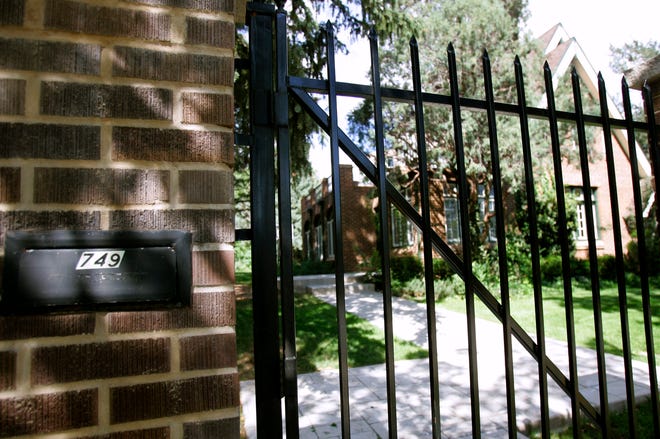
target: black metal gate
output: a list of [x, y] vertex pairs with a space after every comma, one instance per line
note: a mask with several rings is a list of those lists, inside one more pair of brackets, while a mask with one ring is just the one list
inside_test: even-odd
[[[627, 87], [624, 83], [625, 120], [611, 118], [602, 79], [600, 84], [600, 115], [583, 114], [579, 82], [573, 74], [574, 113], [556, 110], [550, 69], [545, 65], [547, 109], [527, 106], [521, 66], [516, 64], [518, 104], [504, 104], [494, 100], [488, 55], [483, 56], [485, 100], [469, 99], [459, 96], [456, 63], [451, 45], [448, 50], [451, 91], [449, 95], [422, 93], [416, 42], [411, 42], [413, 91], [381, 87], [377, 38], [371, 37], [372, 85], [366, 86], [336, 82], [332, 26], [327, 28], [327, 81], [287, 76], [286, 12], [258, 2], [248, 5], [250, 49], [251, 175], [251, 223], [257, 424], [258, 437], [282, 437], [282, 419], [286, 419], [286, 437], [299, 437], [292, 254], [288, 108], [288, 97], [293, 97], [330, 137], [334, 204], [335, 266], [342, 438], [351, 436], [346, 331], [339, 153], [340, 148], [377, 188], [378, 203], [378, 224], [388, 224], [388, 203], [395, 206], [420, 230], [423, 237], [430, 381], [430, 408], [433, 437], [441, 437], [439, 371], [432, 264], [433, 252], [439, 254], [464, 281], [468, 328], [472, 437], [481, 437], [480, 396], [476, 357], [475, 304], [479, 300], [500, 320], [504, 342], [505, 386], [509, 437], [517, 437], [515, 385], [513, 376], [512, 343], [515, 338], [537, 363], [541, 406], [541, 435], [548, 438], [550, 430], [548, 376], [553, 380], [571, 400], [571, 418], [577, 436], [583, 416], [595, 422], [605, 438], [611, 435], [596, 246], [596, 226], [591, 197], [585, 197], [585, 219], [588, 231], [590, 273], [598, 366], [599, 408], [591, 404], [579, 390], [569, 253], [569, 236], [565, 206], [558, 121], [568, 122], [576, 126], [585, 194], [591, 189], [585, 125], [594, 125], [603, 129], [610, 188], [623, 345], [628, 416], [634, 438], [635, 399], [628, 324], [623, 250], [621, 238], [612, 142], [612, 129], [619, 129], [627, 132], [637, 230], [643, 230], [642, 203], [635, 138], [644, 132], [651, 146], [653, 168], [658, 170], [657, 137], [649, 89], [643, 91], [649, 123], [633, 122]], [[532, 118], [547, 121], [551, 138], [559, 215], [558, 228], [561, 250], [568, 347], [569, 372], [566, 376], [546, 354], [543, 315], [539, 247], [534, 198], [534, 184], [528, 122]], [[503, 198], [497, 136], [496, 114], [505, 114], [519, 118], [529, 210], [530, 245], [536, 313], [536, 334], [530, 336], [510, 315]], [[468, 217], [468, 187], [461, 122], [464, 109], [486, 111], [491, 152], [501, 299], [496, 298], [473, 273]], [[454, 130], [462, 242], [461, 257], [431, 228], [423, 104], [428, 103], [450, 107]], [[386, 177], [383, 109], [383, 100], [405, 101], [414, 105], [421, 192], [421, 209], [412, 206]], [[338, 128], [337, 95], [373, 99], [377, 158], [376, 165]], [[389, 437], [397, 437], [397, 419], [390, 266], [388, 227], [379, 227], [379, 238], [383, 292]], [[648, 273], [643, 262], [639, 269], [655, 436], [660, 437], [657, 376], [653, 343], [651, 299]], [[329, 104], [327, 114], [311, 96], [310, 92], [326, 94]], [[645, 260], [647, 248], [643, 232], [638, 237], [640, 260]]]

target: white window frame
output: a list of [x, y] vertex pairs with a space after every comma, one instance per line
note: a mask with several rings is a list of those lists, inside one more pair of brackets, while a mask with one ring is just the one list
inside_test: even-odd
[[311, 237], [311, 231], [309, 230], [305, 230], [304, 234], [305, 236], [305, 240], [306, 256], [308, 260], [311, 260], [313, 256], [313, 251]]
[[323, 228], [322, 224], [318, 224], [320, 225], [315, 226], [315, 244], [316, 244], [315, 248], [316, 252], [315, 255], [315, 259], [319, 261], [323, 261], [323, 255], [324, 257], [323, 248], [324, 248], [323, 243]]
[[328, 258], [335, 258], [335, 245], [334, 238], [335, 234], [334, 225], [334, 218], [329, 218], [326, 223], [327, 233], [328, 238], [327, 241], [327, 254]]
[[[580, 187], [574, 187], [570, 189], [574, 194], [577, 205], [576, 206], [576, 231], [575, 229], [574, 237], [577, 242], [586, 242], [588, 239], [588, 231], [586, 215], [586, 203], [583, 189]], [[595, 238], [597, 240], [599, 239], [598, 226], [599, 222], [597, 204], [596, 189], [592, 187], [591, 191], [593, 216], [594, 220]]]
[[461, 222], [460, 213], [460, 206], [458, 196], [458, 189], [456, 183], [449, 183], [444, 194], [445, 236], [448, 243], [453, 244], [460, 244], [462, 240]]
[[412, 225], [402, 213], [394, 206], [390, 204], [390, 226], [391, 244], [393, 248], [397, 248], [406, 247], [412, 245], [414, 239]]
[[479, 210], [482, 221], [485, 217], [486, 213], [486, 203], [488, 203], [488, 211], [491, 215], [489, 220], [488, 241], [491, 242], [497, 242], [496, 221], [496, 217], [494, 213], [495, 209], [495, 201], [494, 188], [491, 187], [490, 192], [488, 198], [486, 198], [485, 193], [485, 185], [479, 183], [478, 188], [478, 198]]

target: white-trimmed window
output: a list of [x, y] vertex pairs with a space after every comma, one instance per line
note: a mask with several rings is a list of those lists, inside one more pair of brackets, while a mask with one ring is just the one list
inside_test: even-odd
[[315, 247], [316, 251], [315, 258], [318, 262], [323, 260], [323, 228], [321, 224], [320, 224], [315, 227], [315, 236], [316, 240], [315, 244], [317, 245]]
[[309, 230], [305, 230], [304, 237], [305, 241], [306, 257], [309, 260], [311, 260], [313, 256], [313, 249], [311, 239], [311, 231]]
[[[586, 203], [583, 188], [575, 187], [570, 189], [574, 195], [577, 204], [576, 209], [576, 226], [575, 237], [576, 241], [588, 241], [588, 233], [586, 213]], [[595, 238], [598, 239], [598, 223], [596, 190], [592, 188], [591, 193], [592, 209], [594, 221], [595, 234]]]
[[413, 241], [412, 230], [412, 226], [405, 216], [394, 206], [390, 206], [391, 233], [392, 247], [405, 247], [411, 245]]
[[479, 210], [482, 220], [486, 215], [486, 204], [487, 202], [488, 212], [491, 215], [489, 219], [488, 242], [497, 242], [496, 223], [496, 218], [494, 214], [495, 208], [495, 203], [494, 188], [491, 188], [488, 197], [486, 197], [485, 185], [479, 183], [478, 188], [478, 198]]
[[460, 211], [458, 195], [458, 189], [456, 183], [451, 183], [447, 185], [447, 189], [444, 194], [444, 202], [445, 224], [446, 239], [448, 243], [456, 244], [461, 242], [461, 230]]
[[335, 254], [335, 245], [334, 238], [335, 234], [334, 225], [334, 219], [330, 218], [326, 223], [327, 233], [328, 238], [327, 241], [327, 254], [328, 258], [334, 258]]

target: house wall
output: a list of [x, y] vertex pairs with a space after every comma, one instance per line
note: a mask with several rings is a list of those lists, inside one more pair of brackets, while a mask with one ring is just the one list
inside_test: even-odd
[[234, 0], [1, 0], [0, 11], [0, 245], [8, 231], [70, 229], [95, 230], [187, 230], [193, 232], [193, 306], [177, 310], [86, 313], [0, 317], [0, 437], [21, 436], [39, 437], [56, 432], [58, 437], [165, 438], [239, 437], [239, 384], [236, 365], [235, 312], [233, 285], [233, 84]]
[[[344, 262], [344, 269], [348, 272], [357, 272], [365, 270], [365, 266], [370, 263], [370, 259], [376, 249], [375, 215], [370, 194], [374, 190], [373, 186], [364, 186], [353, 180], [353, 170], [352, 165], [339, 165], [339, 175], [341, 198], [341, 213]], [[313, 190], [301, 200], [303, 234], [307, 230], [311, 230], [311, 250], [303, 239], [303, 254], [306, 259], [310, 250], [314, 251], [317, 245], [314, 228], [318, 223], [323, 225], [323, 240], [324, 260], [333, 262], [334, 258], [328, 257], [328, 239], [327, 220], [334, 217], [332, 183], [324, 179], [317, 190]]]
[[[592, 188], [596, 190], [596, 197], [598, 228], [597, 250], [598, 256], [605, 255], [614, 255], [615, 251], [610, 191], [605, 152], [605, 142], [602, 130], [598, 130], [594, 143], [591, 148], [596, 159], [589, 164], [590, 179]], [[630, 162], [620, 146], [615, 136], [612, 137], [614, 160], [621, 227], [622, 241], [624, 252], [631, 238], [625, 225], [624, 219], [630, 215], [634, 214], [634, 202], [631, 195], [633, 191], [633, 183]], [[565, 186], [582, 186], [582, 175], [578, 164], [564, 164], [564, 180]], [[586, 241], [576, 241], [576, 258], [588, 259], [588, 249]]]
[[345, 270], [353, 272], [364, 271], [369, 264], [374, 252], [377, 248], [376, 237], [376, 216], [372, 206], [372, 200], [369, 195], [374, 191], [374, 187], [361, 185], [353, 179], [353, 170], [352, 165], [340, 165], [340, 172], [342, 225], [343, 229]]

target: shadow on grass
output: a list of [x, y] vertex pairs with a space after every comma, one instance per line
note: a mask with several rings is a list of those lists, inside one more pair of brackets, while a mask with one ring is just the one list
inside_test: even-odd
[[[601, 309], [603, 313], [619, 313], [620, 308], [619, 304], [618, 289], [617, 283], [612, 281], [602, 281], [600, 291]], [[593, 309], [593, 304], [591, 284], [588, 280], [583, 279], [578, 281], [574, 281], [574, 291], [573, 302], [575, 307], [579, 307], [585, 309]], [[627, 306], [629, 310], [636, 310], [641, 311], [643, 308], [643, 301], [639, 282], [632, 282], [629, 280], [625, 286]], [[652, 280], [650, 287], [650, 300], [652, 305], [660, 302], [660, 289], [658, 288], [657, 281]], [[582, 294], [576, 295], [575, 287], [589, 294]], [[656, 326], [660, 326], [660, 320], [656, 320], [652, 323]], [[557, 297], [552, 300], [557, 300]], [[563, 297], [561, 299], [563, 304]]]
[[[336, 308], [321, 301], [310, 295], [296, 295], [295, 301], [297, 344], [297, 372], [304, 373], [338, 367], [338, 344]], [[349, 368], [385, 363], [385, 345], [382, 331], [355, 315], [347, 314], [347, 343]], [[253, 364], [252, 310], [252, 301], [245, 299], [237, 302], [237, 320], [236, 329], [240, 380], [254, 379]], [[425, 358], [429, 355], [426, 350], [406, 341], [395, 340], [395, 360]]]

